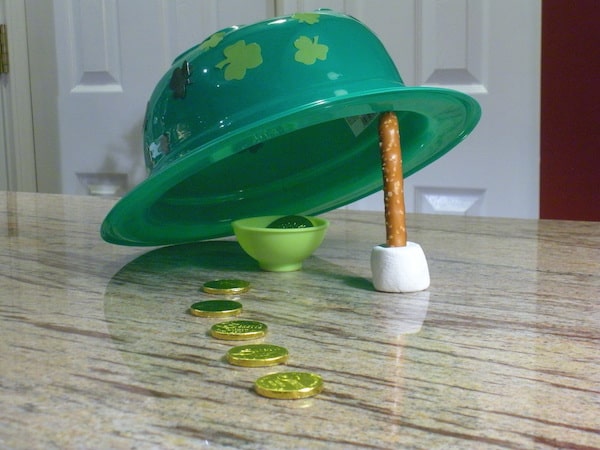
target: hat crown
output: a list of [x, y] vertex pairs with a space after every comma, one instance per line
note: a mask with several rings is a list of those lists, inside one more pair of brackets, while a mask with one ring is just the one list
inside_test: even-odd
[[[231, 27], [214, 33], [201, 43], [178, 56], [170, 69], [158, 83], [148, 105], [144, 130], [145, 158], [147, 167], [151, 173], [187, 153], [230, 132], [251, 124], [261, 117], [296, 108], [300, 108], [330, 99], [375, 90], [383, 84], [404, 87], [402, 79], [389, 55], [380, 41], [364, 24], [349, 16], [327, 10], [319, 10], [311, 13], [299, 13], [267, 20], [250, 25]], [[248, 147], [269, 137], [256, 136], [239, 145]]]

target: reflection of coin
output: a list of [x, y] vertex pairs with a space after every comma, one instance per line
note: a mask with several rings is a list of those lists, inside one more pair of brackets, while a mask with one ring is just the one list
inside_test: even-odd
[[266, 397], [280, 399], [297, 399], [304, 398], [316, 395], [322, 391], [323, 387], [323, 381], [321, 376], [312, 373], [304, 372], [282, 372], [264, 376], [255, 381], [255, 391], [259, 394]]
[[210, 331], [212, 336], [219, 339], [230, 340], [247, 340], [260, 338], [265, 336], [267, 329], [267, 325], [257, 321], [250, 321], [238, 320], [236, 321], [230, 321], [218, 323], [212, 326]]
[[212, 300], [208, 301], [203, 301], [192, 304], [190, 308], [190, 313], [197, 316], [204, 317], [224, 317], [237, 315], [241, 313], [242, 309], [242, 304], [236, 301], [226, 300]]
[[237, 280], [223, 279], [221, 280], [215, 280], [204, 283], [202, 288], [204, 292], [212, 294], [238, 294], [246, 292], [250, 289], [250, 283], [246, 281], [242, 280]]
[[227, 358], [228, 362], [234, 365], [249, 367], [260, 367], [276, 365], [285, 363], [288, 358], [288, 350], [280, 346], [265, 344], [251, 344], [234, 347], [227, 352]]

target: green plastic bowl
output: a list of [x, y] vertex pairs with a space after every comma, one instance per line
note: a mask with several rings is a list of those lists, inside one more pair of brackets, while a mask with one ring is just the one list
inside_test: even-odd
[[261, 269], [268, 271], [283, 272], [301, 270], [303, 261], [307, 258], [320, 246], [324, 238], [329, 224], [327, 220], [315, 217], [307, 217], [312, 223], [314, 227], [298, 228], [267, 228], [268, 225], [282, 216], [261, 216], [236, 220], [231, 223], [234, 232], [241, 247], [248, 255], [257, 260]]

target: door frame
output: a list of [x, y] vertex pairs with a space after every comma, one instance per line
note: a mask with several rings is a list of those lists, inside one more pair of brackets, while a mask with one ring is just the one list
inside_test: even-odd
[[600, 221], [600, 192], [597, 187], [600, 176], [600, 166], [597, 155], [600, 132], [598, 125], [600, 118], [600, 92], [597, 88], [597, 71], [600, 64], [600, 53], [598, 46], [600, 31], [596, 22], [600, 12], [600, 5], [597, 0], [581, 0], [575, 4], [561, 0], [543, 0], [542, 5], [542, 58], [540, 150], [540, 218], [545, 219]]
[[7, 26], [9, 61], [9, 73], [3, 81], [3, 98], [7, 100], [3, 106], [3, 118], [5, 134], [5, 138], [0, 144], [3, 148], [7, 163], [7, 185], [9, 190], [18, 191], [37, 191], [36, 165], [30, 81], [30, 75], [25, 0], [0, 0], [0, 6], [4, 13], [4, 22]]

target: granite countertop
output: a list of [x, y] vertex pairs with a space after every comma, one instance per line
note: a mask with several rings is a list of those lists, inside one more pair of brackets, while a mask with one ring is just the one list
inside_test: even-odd
[[[165, 248], [120, 247], [102, 242], [98, 226], [115, 201], [99, 198], [0, 192], [0, 448], [4, 449], [335, 448], [488, 449], [600, 448], [600, 223], [521, 220], [415, 215], [408, 216], [409, 239], [420, 244], [428, 257], [432, 287], [416, 294], [388, 294], [373, 291], [369, 263], [371, 248], [384, 240], [383, 214], [339, 210], [325, 215], [332, 223], [323, 245], [306, 262], [302, 271], [287, 273], [262, 272], [231, 238]], [[215, 298], [199, 289], [206, 280], [237, 277], [252, 282], [252, 289], [239, 297], [245, 308], [240, 318], [264, 321], [270, 330], [263, 342], [285, 346], [290, 352], [289, 364], [272, 368], [248, 368], [229, 365], [223, 355], [234, 344], [212, 338], [206, 332], [218, 320], [195, 317], [186, 312], [193, 302]], [[274, 400], [258, 396], [252, 389], [255, 380], [268, 372], [290, 370], [312, 371], [324, 377], [325, 389], [319, 396], [300, 400]]]

